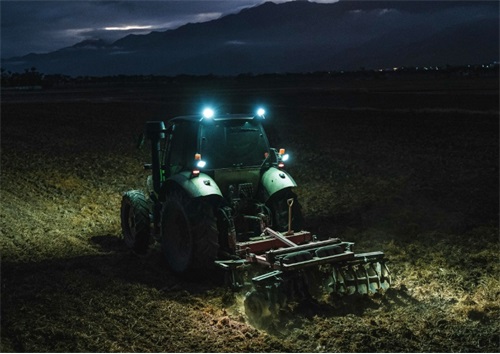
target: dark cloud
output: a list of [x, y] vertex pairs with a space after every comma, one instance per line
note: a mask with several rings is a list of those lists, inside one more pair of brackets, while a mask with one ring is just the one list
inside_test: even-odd
[[[86, 39], [99, 38], [111, 41], [118, 39], [130, 33], [145, 33], [176, 28], [188, 22], [200, 22], [214, 19], [226, 14], [237, 12], [244, 8], [262, 3], [265, 0], [235, 0], [173, 1], [169, 0], [157, 1], [16, 1], [2, 0], [0, 4], [1, 8], [1, 56], [5, 58], [34, 52], [41, 53], [55, 50], [72, 45]], [[105, 30], [105, 28], [123, 28], [128, 26], [134, 28], [127, 30]]]

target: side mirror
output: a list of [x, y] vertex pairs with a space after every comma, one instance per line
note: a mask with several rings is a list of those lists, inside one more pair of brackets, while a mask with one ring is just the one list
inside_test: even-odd
[[149, 121], [147, 122], [146, 123], [145, 130], [145, 134], [147, 138], [153, 140], [158, 139], [163, 139], [165, 136], [164, 132], [165, 130], [165, 125], [163, 121]]

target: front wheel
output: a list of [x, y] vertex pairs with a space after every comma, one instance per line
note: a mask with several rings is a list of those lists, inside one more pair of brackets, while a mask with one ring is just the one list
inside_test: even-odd
[[150, 238], [150, 221], [148, 203], [143, 193], [137, 190], [133, 190], [125, 193], [122, 198], [121, 207], [121, 224], [124, 241], [127, 247], [138, 253], [145, 253], [148, 247]]

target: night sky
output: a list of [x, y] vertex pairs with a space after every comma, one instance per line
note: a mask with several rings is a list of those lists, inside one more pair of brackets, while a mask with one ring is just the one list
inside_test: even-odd
[[[177, 28], [183, 24], [209, 21], [231, 13], [235, 13], [245, 8], [262, 4], [266, 0], [234, 0], [174, 1], [170, 0], [156, 1], [39, 1], [3, 0], [0, 2], [1, 10], [1, 56], [5, 58], [25, 55], [29, 53], [43, 53], [67, 47], [84, 40], [97, 38], [113, 41], [123, 37], [131, 33], [140, 34]], [[317, 2], [335, 2], [335, 0], [318, 0]], [[290, 0], [274, 0], [275, 4]]]
[[[72, 1], [43, 1], [1, 0], [1, 47], [2, 69], [19, 73], [29, 68], [36, 68], [45, 74], [88, 75], [94, 76], [119, 75], [176, 75], [180, 74], [203, 75], [209, 74], [232, 75], [243, 73], [300, 72], [333, 70], [378, 69], [382, 68], [478, 64], [487, 64], [498, 61], [498, 32], [499, 10], [497, 1], [361, 1], [309, 0], [277, 0], [264, 4], [267, 0], [254, 0]], [[336, 3], [329, 6], [316, 3]], [[183, 26], [189, 23], [198, 23], [192, 26]]]

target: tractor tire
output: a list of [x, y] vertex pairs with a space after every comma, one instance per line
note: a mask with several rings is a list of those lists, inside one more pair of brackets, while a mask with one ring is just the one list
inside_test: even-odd
[[296, 232], [303, 229], [304, 220], [302, 215], [300, 202], [298, 202], [297, 195], [290, 190], [292, 189], [288, 188], [278, 192], [272, 196], [268, 202], [266, 203], [271, 210], [273, 219], [273, 229], [280, 232], [289, 231], [288, 223], [289, 207], [287, 202], [289, 199], [293, 199], [292, 212], [292, 225], [291, 229]]
[[127, 247], [140, 254], [147, 252], [150, 240], [150, 220], [148, 203], [143, 193], [137, 190], [132, 190], [125, 193], [122, 198], [121, 207], [121, 224], [124, 241]]
[[206, 270], [212, 268], [216, 259], [219, 247], [218, 242], [218, 234], [216, 220], [213, 214], [213, 210], [209, 203], [199, 198], [190, 199], [190, 198], [169, 197], [165, 203], [162, 211], [161, 232], [162, 250], [168, 265], [176, 273], [183, 273], [193, 270]]

